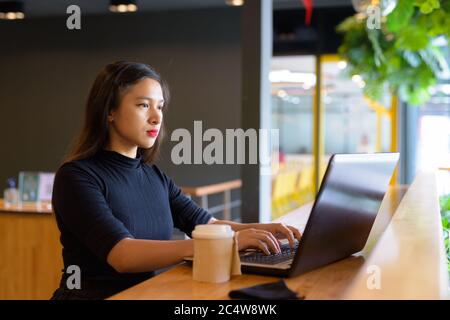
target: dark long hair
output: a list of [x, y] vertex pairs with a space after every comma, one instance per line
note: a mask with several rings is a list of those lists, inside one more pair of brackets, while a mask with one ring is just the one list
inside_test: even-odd
[[[103, 68], [98, 75], [90, 91], [86, 105], [85, 118], [83, 129], [75, 140], [71, 150], [64, 159], [63, 163], [76, 160], [84, 159], [92, 156], [105, 147], [108, 141], [109, 133], [109, 128], [108, 115], [119, 106], [124, 91], [128, 88], [144, 78], [149, 78], [158, 81], [161, 86], [165, 103], [164, 110], [166, 111], [167, 105], [169, 101], [169, 91], [167, 85], [158, 72], [148, 65], [141, 63], [121, 61], [107, 65]], [[164, 124], [161, 123], [160, 131], [153, 146], [148, 149], [138, 148], [138, 153], [145, 162], [149, 163], [153, 162], [158, 154], [164, 134]]]

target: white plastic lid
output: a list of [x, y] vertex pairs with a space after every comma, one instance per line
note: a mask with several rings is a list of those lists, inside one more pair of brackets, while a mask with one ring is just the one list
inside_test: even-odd
[[234, 236], [234, 232], [229, 225], [207, 224], [201, 224], [203, 225], [198, 225], [196, 226], [194, 231], [192, 232], [193, 238], [202, 239], [215, 239], [230, 238]]

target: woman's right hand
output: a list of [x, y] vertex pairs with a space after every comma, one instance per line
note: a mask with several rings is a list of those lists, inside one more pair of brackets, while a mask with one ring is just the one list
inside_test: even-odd
[[280, 253], [281, 251], [279, 242], [272, 233], [261, 229], [250, 228], [239, 231], [236, 233], [239, 251], [249, 248], [259, 249], [268, 255], [272, 253]]

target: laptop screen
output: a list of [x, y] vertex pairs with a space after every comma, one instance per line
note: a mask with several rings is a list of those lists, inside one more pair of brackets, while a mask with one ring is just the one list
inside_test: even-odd
[[364, 247], [382, 202], [399, 157], [399, 153], [378, 153], [374, 154], [336, 154], [331, 157], [327, 170], [304, 232], [299, 249], [299, 253], [294, 261], [293, 270], [296, 274], [339, 260], [359, 251]]

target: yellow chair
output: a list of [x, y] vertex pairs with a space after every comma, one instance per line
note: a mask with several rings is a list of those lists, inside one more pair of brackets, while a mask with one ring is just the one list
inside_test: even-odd
[[309, 165], [302, 169], [299, 175], [298, 182], [296, 186], [296, 190], [294, 194], [294, 198], [298, 205], [302, 205], [311, 201], [314, 199], [314, 190], [313, 186], [314, 172], [313, 166]]
[[277, 218], [290, 211], [296, 207], [293, 195], [295, 194], [298, 177], [298, 171], [286, 171], [288, 172], [283, 172], [277, 175], [274, 180], [272, 192], [272, 218]]
[[298, 171], [290, 171], [287, 175], [285, 185], [285, 194], [284, 192], [286, 205], [285, 208], [285, 212], [289, 212], [290, 211], [296, 207], [296, 204], [293, 196], [295, 195], [296, 189], [299, 173]]
[[283, 190], [285, 174], [280, 173], [273, 179], [272, 190], [272, 218], [275, 219], [281, 216], [282, 214], [283, 198], [283, 194], [284, 190]]

